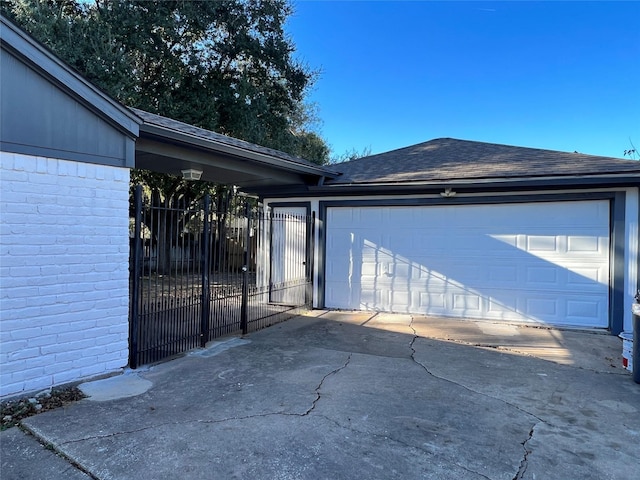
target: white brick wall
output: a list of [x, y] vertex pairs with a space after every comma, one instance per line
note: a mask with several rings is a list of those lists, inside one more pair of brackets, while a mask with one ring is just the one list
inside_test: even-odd
[[0, 152], [0, 398], [116, 371], [127, 365], [128, 357], [128, 199], [129, 169]]

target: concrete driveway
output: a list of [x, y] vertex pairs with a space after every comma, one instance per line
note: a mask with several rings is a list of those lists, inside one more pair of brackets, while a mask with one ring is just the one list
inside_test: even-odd
[[[620, 366], [621, 340], [604, 334], [399, 315], [317, 311], [245, 337], [228, 339], [179, 359], [85, 386], [94, 397], [24, 420], [24, 426], [94, 478], [103, 479], [486, 479], [636, 479], [640, 462], [640, 388]], [[22, 465], [19, 456], [9, 463], [4, 456], [2, 478], [27, 478], [34, 464]], [[125, 394], [129, 388], [134, 396], [110, 399]]]

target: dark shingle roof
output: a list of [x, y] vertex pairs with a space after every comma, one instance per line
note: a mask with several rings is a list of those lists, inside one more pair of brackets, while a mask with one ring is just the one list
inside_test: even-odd
[[629, 160], [555, 151], [445, 138], [441, 138], [384, 153], [361, 158], [333, 166], [343, 174], [336, 179], [328, 181], [327, 185], [350, 184], [400, 184], [398, 183], [483, 179], [509, 179], [566, 176], [582, 176], [620, 174], [640, 174], [640, 161]]
[[144, 125], [148, 125], [158, 127], [200, 139], [205, 141], [224, 145], [245, 151], [267, 156], [271, 158], [287, 162], [307, 169], [317, 170], [319, 174], [330, 176], [336, 176], [336, 169], [324, 167], [295, 156], [290, 155], [284, 152], [258, 145], [201, 128], [166, 117], [135, 108], [129, 108], [144, 121]]

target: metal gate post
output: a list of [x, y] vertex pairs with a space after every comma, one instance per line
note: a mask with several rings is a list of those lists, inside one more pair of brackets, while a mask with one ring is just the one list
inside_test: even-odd
[[245, 217], [247, 224], [246, 229], [245, 242], [243, 254], [243, 263], [242, 270], [243, 274], [242, 279], [242, 292], [241, 315], [241, 324], [242, 334], [245, 335], [248, 333], [248, 292], [249, 260], [249, 245], [251, 240], [250, 215], [250, 209], [249, 202], [245, 202]]
[[268, 210], [265, 206], [265, 210], [262, 219], [263, 224], [265, 229], [267, 229], [268, 262], [268, 298], [267, 302], [272, 302], [273, 296], [273, 276], [274, 264], [273, 260], [274, 254], [274, 244], [273, 240], [274, 224], [274, 220], [277, 216], [270, 207]]
[[313, 286], [314, 264], [315, 242], [315, 211], [312, 211], [310, 217], [307, 218], [307, 235], [306, 239], [307, 243], [306, 248], [306, 269], [305, 276], [306, 274], [305, 297], [305, 304], [309, 309], [312, 305], [313, 301]]
[[204, 198], [204, 218], [202, 238], [201, 259], [201, 313], [200, 336], [200, 346], [204, 348], [208, 340], [209, 333], [210, 293], [210, 280], [209, 276], [210, 268], [210, 228], [209, 219], [211, 207], [211, 199], [208, 193]]
[[131, 290], [130, 301], [129, 328], [129, 366], [133, 369], [137, 368], [139, 320], [138, 310], [140, 287], [142, 243], [141, 234], [142, 212], [142, 185], [137, 185], [134, 192], [134, 238], [133, 240], [130, 264], [130, 275], [131, 279], [130, 286]]

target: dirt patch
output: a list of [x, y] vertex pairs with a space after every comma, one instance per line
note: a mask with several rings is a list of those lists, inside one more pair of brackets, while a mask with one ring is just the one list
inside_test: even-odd
[[63, 407], [71, 403], [82, 399], [86, 397], [78, 387], [74, 387], [56, 388], [43, 391], [34, 396], [17, 399], [0, 403], [0, 417], [2, 420], [0, 430], [5, 430], [18, 424], [24, 418], [57, 408]]

